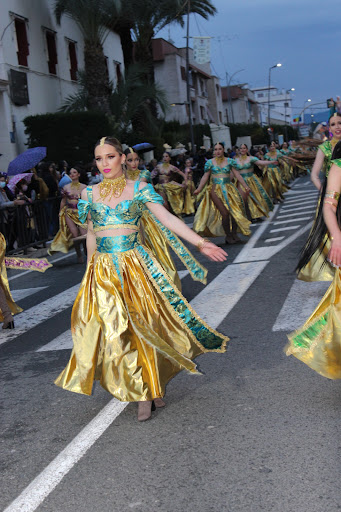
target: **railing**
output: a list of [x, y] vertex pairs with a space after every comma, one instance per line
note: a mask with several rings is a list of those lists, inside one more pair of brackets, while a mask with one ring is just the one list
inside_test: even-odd
[[58, 229], [58, 219], [60, 203], [60, 198], [50, 198], [43, 201], [39, 200], [27, 204], [0, 208], [0, 232], [5, 236], [7, 247], [7, 254], [14, 254], [23, 251], [24, 255], [28, 253], [28, 248], [37, 245], [42, 245], [46, 248], [46, 242], [54, 237]]

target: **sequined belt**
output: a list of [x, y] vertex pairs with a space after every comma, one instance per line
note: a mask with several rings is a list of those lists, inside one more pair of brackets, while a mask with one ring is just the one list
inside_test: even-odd
[[241, 175], [243, 178], [247, 178], [255, 176], [254, 175], [254, 173], [253, 172], [249, 172], [247, 173], [241, 173]]
[[212, 176], [212, 182], [215, 184], [229, 184], [230, 182], [230, 177], [222, 177], [220, 178]]
[[101, 253], [108, 253], [125, 252], [134, 248], [141, 245], [139, 234], [138, 232], [127, 235], [123, 235], [110, 237], [96, 237], [97, 251]]

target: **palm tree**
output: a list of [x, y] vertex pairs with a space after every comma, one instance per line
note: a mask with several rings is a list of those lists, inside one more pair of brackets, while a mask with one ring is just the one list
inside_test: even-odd
[[57, 0], [55, 6], [55, 14], [58, 24], [63, 15], [71, 17], [77, 24], [80, 29], [84, 39], [84, 43], [85, 79], [87, 84], [88, 102], [89, 109], [94, 110], [99, 110], [110, 115], [110, 101], [111, 89], [107, 72], [104, 53], [103, 52], [103, 44], [110, 31], [115, 29], [121, 7], [121, 0]]

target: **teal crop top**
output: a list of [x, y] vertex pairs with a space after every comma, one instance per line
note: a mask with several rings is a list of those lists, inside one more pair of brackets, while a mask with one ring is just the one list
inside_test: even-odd
[[246, 169], [250, 169], [250, 168], [254, 167], [255, 162], [259, 160], [258, 158], [251, 156], [249, 161], [248, 162], [243, 164], [239, 164], [236, 159], [233, 159], [233, 167], [235, 168], [239, 171]]
[[212, 159], [207, 161], [205, 165], [204, 170], [205, 173], [211, 171], [212, 175], [217, 174], [229, 174], [233, 165], [233, 160], [229, 158], [227, 158], [227, 165], [223, 167], [218, 167], [220, 166], [213, 165], [213, 161]]
[[88, 201], [80, 199], [78, 202], [79, 221], [85, 224], [89, 212], [90, 214], [94, 229], [94, 233], [106, 229], [124, 228], [139, 230], [139, 222], [145, 209], [145, 204], [148, 202], [163, 204], [164, 201], [162, 197], [154, 191], [152, 185], [148, 184], [140, 190], [138, 189], [140, 182], [136, 181], [134, 188], [134, 196], [132, 200], [124, 200], [118, 203], [115, 208], [109, 206], [99, 202], [93, 202], [92, 187], [87, 187], [87, 193]]

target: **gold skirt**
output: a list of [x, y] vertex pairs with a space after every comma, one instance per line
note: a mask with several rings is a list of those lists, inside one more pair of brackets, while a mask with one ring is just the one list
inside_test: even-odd
[[187, 186], [185, 191], [184, 204], [182, 213], [186, 215], [190, 215], [195, 213], [195, 196], [193, 196], [193, 193], [195, 189], [195, 186], [193, 181], [188, 181]]
[[211, 184], [206, 187], [205, 194], [198, 208], [194, 219], [193, 230], [203, 236], [213, 237], [226, 236], [222, 223], [222, 217], [219, 211], [214, 204], [210, 196], [212, 185], [216, 194], [221, 200], [227, 210], [230, 214], [230, 229], [232, 229], [232, 216], [238, 226], [238, 231], [245, 235], [250, 235], [250, 221], [246, 218], [246, 214], [242, 198], [236, 187], [230, 183], [223, 184]]
[[86, 228], [86, 224], [82, 224], [79, 220], [78, 210], [70, 208], [64, 206], [59, 214], [59, 230], [55, 236], [48, 251], [49, 255], [58, 252], [68, 253], [70, 249], [73, 245], [72, 239], [72, 235], [67, 225], [66, 220], [67, 215], [78, 227]]
[[[331, 243], [328, 234], [326, 234], [324, 239], [319, 248], [315, 252], [312, 256], [308, 263], [301, 269], [297, 276], [298, 279], [304, 281], [308, 282], [319, 281], [332, 281], [335, 273], [335, 268], [331, 266], [327, 261], [326, 263], [326, 258], [330, 250]], [[325, 243], [324, 248], [323, 246], [324, 242]], [[322, 251], [320, 250], [323, 247]]]
[[273, 199], [283, 199], [283, 187], [281, 178], [278, 169], [276, 174], [275, 168], [265, 168], [262, 180], [262, 184], [266, 191], [269, 196]]
[[[4, 292], [7, 305], [13, 315], [19, 313], [24, 310], [18, 306], [13, 299], [10, 291], [5, 262], [6, 242], [4, 236], [0, 232], [0, 286]], [[0, 322], [3, 322], [4, 320], [3, 314], [0, 309]]]
[[175, 182], [168, 183], [159, 183], [153, 188], [162, 195], [165, 195], [170, 206], [175, 215], [180, 216], [183, 210], [184, 202], [184, 191], [183, 186]]
[[341, 292], [340, 269], [337, 269], [332, 283], [318, 306], [306, 322], [300, 329], [288, 336], [290, 342], [286, 348], [286, 354], [294, 356], [306, 364], [321, 375], [330, 379], [341, 379]]
[[[269, 211], [273, 211], [273, 204], [271, 199], [262, 185], [261, 180], [254, 174], [251, 176], [243, 176], [243, 173], [242, 176], [251, 190], [252, 195], [256, 200], [259, 207], [256, 211], [258, 213], [258, 217], [264, 216], [268, 216]], [[251, 207], [250, 209], [252, 218], [258, 218], [252, 214]]]
[[192, 373], [198, 373], [192, 359], [207, 351], [224, 352], [228, 338], [210, 328], [194, 311], [174, 285], [150, 252], [142, 245], [138, 245], [132, 249], [114, 254], [96, 252], [89, 263], [72, 310], [71, 327], [74, 346], [68, 364], [54, 383], [67, 390], [88, 395], [92, 394], [93, 382], [98, 379], [102, 387], [119, 400], [124, 401], [139, 401], [150, 400], [164, 395], [167, 382], [179, 372], [184, 369]]

